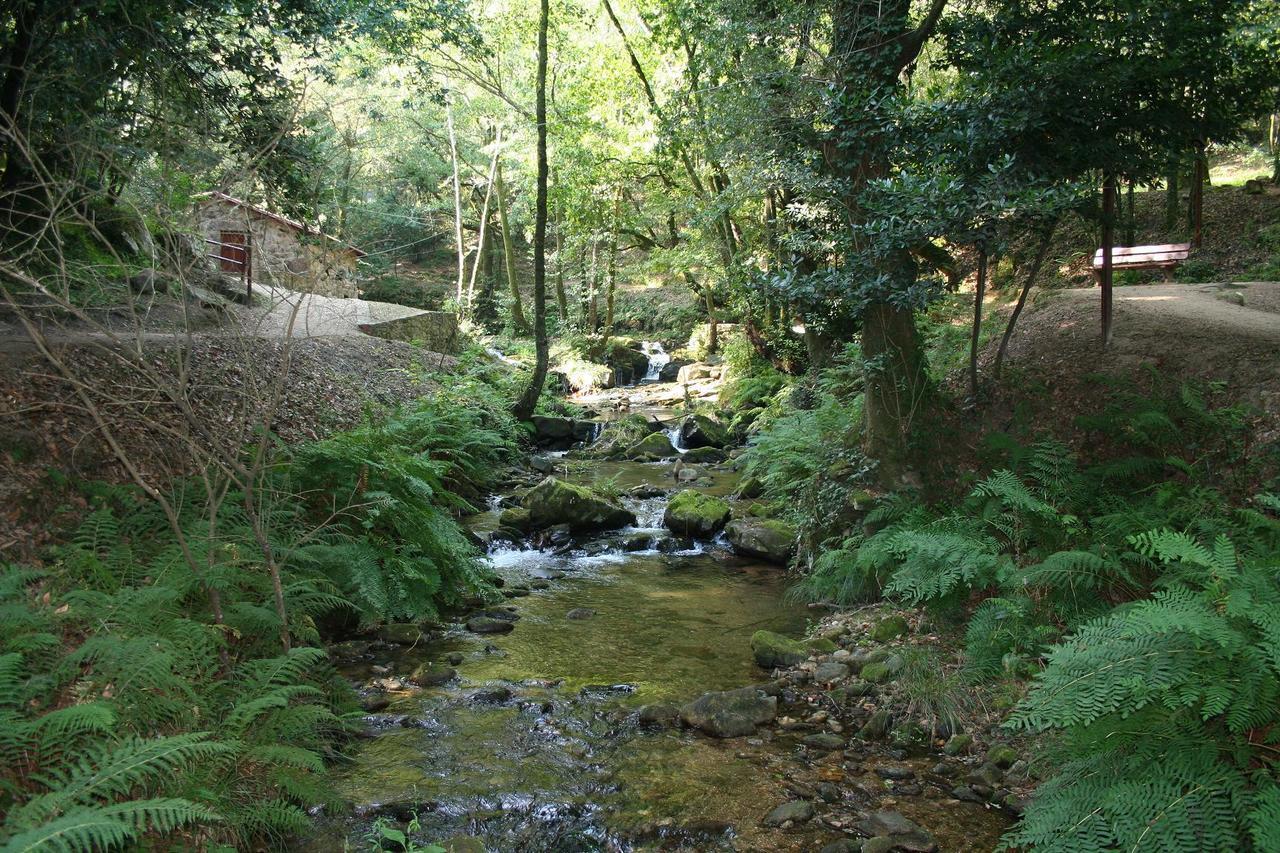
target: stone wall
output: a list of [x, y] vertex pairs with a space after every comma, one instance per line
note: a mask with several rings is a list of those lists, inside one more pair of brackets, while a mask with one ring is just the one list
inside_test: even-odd
[[462, 349], [462, 337], [458, 324], [457, 315], [449, 312], [424, 311], [400, 318], [362, 325], [359, 329], [364, 333], [385, 339], [411, 342], [422, 345], [426, 350], [448, 354], [457, 354]]
[[[204, 239], [219, 240], [222, 231], [237, 231], [250, 233], [253, 281], [298, 291], [333, 297], [353, 298], [358, 295], [356, 258], [350, 249], [321, 236], [305, 234], [272, 219], [258, 215], [243, 207], [213, 198], [198, 208], [198, 225]], [[217, 247], [205, 243], [207, 252], [216, 252]], [[219, 262], [211, 258], [210, 263], [218, 270]], [[234, 277], [235, 273], [223, 272], [225, 276]]]

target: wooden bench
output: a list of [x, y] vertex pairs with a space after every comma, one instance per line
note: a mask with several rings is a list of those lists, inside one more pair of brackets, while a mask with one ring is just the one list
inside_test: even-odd
[[[1192, 243], [1180, 243], [1127, 247], [1117, 246], [1112, 248], [1112, 270], [1133, 269], [1162, 269], [1167, 274], [1180, 263], [1186, 260], [1192, 247]], [[1095, 276], [1101, 281], [1103, 265], [1103, 249], [1099, 248], [1095, 253], [1092, 264]]]

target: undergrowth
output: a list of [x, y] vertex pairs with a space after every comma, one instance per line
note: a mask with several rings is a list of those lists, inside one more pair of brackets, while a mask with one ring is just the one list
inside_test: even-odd
[[1214, 389], [1179, 388], [1146, 395], [1117, 391], [1102, 412], [1077, 420], [1079, 429], [1107, 431], [1111, 449], [1083, 461], [1057, 440], [1045, 439], [1024, 447], [1001, 435], [988, 442], [995, 469], [957, 502], [933, 506], [905, 493], [888, 497], [862, 518], [862, 526], [829, 543], [797, 590], [803, 597], [849, 603], [885, 597], [967, 619], [965, 677], [976, 682], [1032, 678], [1031, 689], [1006, 724], [1015, 730], [1056, 735], [1058, 774], [1042, 787], [1005, 842], [1012, 848], [1042, 850], [1268, 850], [1280, 848], [1280, 733], [1280, 500], [1265, 492], [1244, 503], [1237, 498], [1251, 482], [1245, 412], [1207, 403]]
[[[483, 565], [456, 520], [511, 455], [518, 433], [499, 393], [473, 375], [418, 403], [319, 442], [282, 452], [256, 485], [252, 502], [233, 487], [211, 502], [208, 478], [177, 482], [168, 497], [178, 516], [171, 525], [158, 505], [131, 487], [83, 484], [92, 509], [37, 568], [8, 566], [0, 574], [0, 842], [2, 850], [245, 849], [276, 845], [309, 827], [308, 808], [327, 800], [326, 765], [340, 754], [356, 704], [319, 643], [336, 626], [355, 630], [389, 620], [423, 621], [464, 598], [491, 592]], [[276, 604], [267, 555], [279, 569], [281, 602]]]

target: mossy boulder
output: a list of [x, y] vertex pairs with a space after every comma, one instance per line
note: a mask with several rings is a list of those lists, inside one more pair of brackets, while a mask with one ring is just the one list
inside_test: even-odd
[[761, 630], [754, 633], [750, 641], [755, 662], [761, 667], [769, 670], [779, 667], [793, 666], [807, 659], [810, 652], [809, 648], [803, 643], [769, 631]]
[[517, 531], [526, 531], [530, 528], [531, 522], [529, 511], [523, 507], [510, 507], [502, 511], [498, 520], [499, 527]]
[[670, 499], [666, 508], [663, 521], [665, 526], [678, 536], [711, 536], [725, 525], [730, 516], [730, 509], [727, 503], [721, 499], [704, 494], [695, 490], [690, 489], [679, 492]]
[[951, 736], [947, 742], [943, 751], [950, 756], [956, 756], [968, 752], [973, 743], [973, 739], [970, 735], [961, 733]]
[[812, 651], [825, 654], [836, 651], [839, 647], [836, 642], [828, 637], [818, 637], [805, 641], [805, 645]]
[[726, 536], [736, 553], [762, 559], [783, 565], [788, 563], [794, 550], [796, 531], [792, 526], [778, 519], [755, 518], [735, 519], [727, 524], [725, 530]]
[[909, 633], [909, 627], [905, 618], [900, 615], [893, 615], [879, 621], [872, 630], [872, 639], [881, 642], [886, 642]]
[[682, 446], [690, 449], [704, 447], [724, 448], [729, 442], [730, 438], [727, 429], [717, 421], [704, 415], [695, 414], [687, 417], [681, 424], [680, 433]]
[[675, 456], [677, 452], [664, 432], [656, 432], [648, 435], [628, 448], [622, 455], [628, 459], [638, 461], [654, 461]]
[[724, 452], [718, 448], [706, 447], [701, 447], [688, 450], [683, 456], [686, 462], [696, 464], [713, 464], [723, 462], [726, 457]]
[[1006, 769], [1012, 766], [1019, 758], [1017, 751], [1007, 745], [999, 744], [991, 747], [986, 754], [986, 761], [1002, 769]]
[[568, 483], [548, 476], [525, 496], [524, 507], [529, 513], [531, 527], [541, 529], [565, 523], [573, 533], [618, 528], [634, 524], [637, 517], [616, 500], [583, 486]]

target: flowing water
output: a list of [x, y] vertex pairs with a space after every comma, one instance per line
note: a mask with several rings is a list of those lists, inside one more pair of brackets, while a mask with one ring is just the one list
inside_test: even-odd
[[[667, 554], [656, 549], [618, 553], [615, 542], [643, 530], [659, 540], [662, 499], [630, 500], [640, 525], [560, 555], [532, 550], [499, 551], [490, 558], [507, 583], [547, 586], [510, 601], [521, 615], [512, 634], [479, 637], [458, 627], [416, 648], [384, 652], [343, 672], [358, 684], [384, 670], [404, 676], [422, 662], [442, 662], [460, 653], [459, 679], [444, 687], [397, 695], [388, 709], [365, 719], [372, 735], [338, 774], [339, 793], [356, 807], [356, 821], [337, 820], [306, 846], [330, 850], [344, 834], [358, 834], [376, 815], [420, 818], [423, 840], [473, 835], [491, 850], [699, 849], [804, 849], [813, 839], [803, 834], [775, 843], [755, 838], [761, 807], [778, 797], [768, 767], [776, 758], [769, 731], [748, 740], [718, 741], [677, 730], [649, 731], [637, 727], [634, 711], [648, 702], [683, 703], [708, 690], [736, 688], [765, 678], [750, 658], [749, 636], [761, 628], [794, 634], [803, 631], [806, 613], [782, 600], [785, 582], [777, 568], [742, 560], [710, 542]], [[595, 462], [568, 479], [625, 489], [639, 485], [672, 485], [669, 465]], [[705, 489], [716, 494], [732, 489], [732, 474], [720, 474]], [[566, 616], [579, 607], [592, 612], [587, 619]]]
[[[660, 526], [666, 497], [632, 498], [627, 493], [674, 489], [671, 463], [583, 462], [557, 458], [558, 477], [618, 491], [637, 516], [637, 527], [578, 542], [563, 553], [525, 549], [501, 550], [489, 556], [508, 589], [528, 587], [504, 604], [520, 614], [513, 633], [477, 636], [458, 624], [415, 647], [385, 649], [341, 671], [357, 685], [380, 676], [405, 678], [421, 663], [451, 663], [459, 677], [441, 687], [393, 692], [390, 707], [366, 717], [367, 736], [336, 774], [340, 796], [353, 807], [319, 820], [316, 834], [295, 846], [309, 851], [370, 848], [369, 829], [379, 819], [402, 827], [416, 815], [419, 843], [453, 841], [449, 851], [725, 850], [814, 851], [840, 835], [817, 820], [784, 830], [763, 828], [761, 817], [787, 798], [786, 781], [804, 759], [797, 737], [766, 726], [749, 738], [717, 740], [678, 729], [641, 729], [635, 711], [648, 703], [682, 704], [707, 691], [737, 688], [767, 678], [751, 659], [749, 637], [762, 628], [796, 636], [804, 632], [808, 612], [784, 599], [786, 579], [778, 568], [735, 557], [719, 543], [674, 542]], [[931, 827], [945, 850], [991, 849], [1003, 823], [977, 807], [954, 812], [921, 800], [895, 806]], [[735, 474], [713, 468], [699, 490], [724, 496], [734, 488]], [[472, 523], [476, 530], [494, 529], [503, 499], [497, 495]]]

